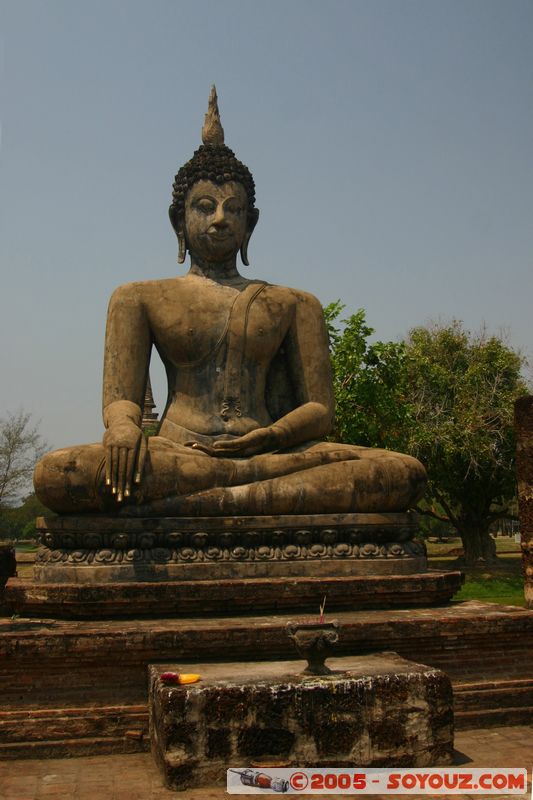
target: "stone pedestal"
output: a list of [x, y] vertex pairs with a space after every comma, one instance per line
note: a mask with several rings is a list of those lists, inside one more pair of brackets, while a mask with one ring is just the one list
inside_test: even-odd
[[34, 570], [34, 582], [10, 581], [5, 597], [17, 614], [77, 618], [98, 618], [124, 616], [194, 615], [295, 610], [315, 612], [326, 593], [328, 610], [436, 604], [448, 601], [461, 585], [461, 573], [428, 571], [424, 545], [414, 538], [419, 526], [414, 513], [353, 514], [199, 518], [153, 518], [139, 519], [93, 515], [57, 517], [37, 520], [41, 543]]
[[[153, 753], [168, 787], [180, 790], [214, 784], [225, 784], [227, 768], [257, 766], [266, 763], [289, 767], [334, 766], [338, 767], [369, 766], [419, 767], [452, 764], [453, 742], [452, 688], [449, 677], [439, 670], [410, 662], [392, 652], [368, 656], [328, 659], [328, 665], [334, 670], [330, 676], [309, 676], [301, 673], [306, 662], [272, 662], [178, 665], [159, 665], [150, 667], [150, 733]], [[180, 686], [163, 684], [160, 673], [169, 670], [198, 673], [203, 677], [199, 683]]]

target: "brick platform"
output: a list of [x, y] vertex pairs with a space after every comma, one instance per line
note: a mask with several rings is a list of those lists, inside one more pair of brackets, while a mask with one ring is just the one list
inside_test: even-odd
[[[147, 665], [160, 662], [281, 660], [288, 657], [285, 623], [292, 617], [280, 615], [244, 618], [178, 619], [94, 622], [23, 619], [0, 619], [0, 757], [39, 756], [139, 750], [147, 747]], [[456, 726], [472, 727], [504, 721], [522, 722], [533, 708], [533, 611], [471, 601], [431, 609], [343, 612], [336, 613], [342, 635], [337, 652], [341, 656], [392, 650], [407, 658], [445, 671], [450, 675], [456, 696]]]
[[[222, 611], [228, 614], [249, 614], [251, 608], [256, 613], [299, 613], [315, 611], [324, 595], [328, 596], [328, 610], [341, 610], [417, 606], [425, 607], [447, 602], [459, 589], [463, 580], [461, 571], [430, 571], [406, 575], [346, 575], [342, 577], [284, 577], [180, 581], [107, 583], [98, 585], [58, 583], [54, 584], [11, 578], [5, 588], [5, 601], [11, 612], [26, 616], [50, 616], [61, 619], [87, 619], [163, 617], [217, 616]], [[385, 561], [384, 565], [393, 568], [393, 564]], [[351, 566], [344, 561], [343, 567]]]

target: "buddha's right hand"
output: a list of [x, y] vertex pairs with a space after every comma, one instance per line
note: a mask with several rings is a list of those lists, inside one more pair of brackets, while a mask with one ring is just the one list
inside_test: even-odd
[[141, 483], [147, 448], [146, 440], [140, 427], [130, 420], [126, 419], [122, 421], [111, 424], [104, 434], [103, 441], [106, 458], [106, 486], [110, 487], [118, 503], [122, 502], [123, 498], [130, 496], [133, 483], [137, 484]]

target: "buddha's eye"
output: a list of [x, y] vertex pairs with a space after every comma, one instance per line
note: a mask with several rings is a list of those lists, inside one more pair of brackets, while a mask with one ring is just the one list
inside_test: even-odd
[[196, 201], [194, 205], [197, 210], [206, 215], [214, 213], [216, 207], [215, 203], [211, 200], [207, 198], [202, 198]]
[[230, 202], [225, 205], [226, 212], [232, 214], [236, 216], [240, 216], [242, 214], [243, 210], [242, 206], [234, 202]]

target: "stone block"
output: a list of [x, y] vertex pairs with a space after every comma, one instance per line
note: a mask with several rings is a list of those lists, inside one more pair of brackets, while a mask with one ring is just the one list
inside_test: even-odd
[[[453, 748], [453, 716], [451, 683], [445, 672], [408, 661], [392, 652], [373, 655], [329, 659], [328, 664], [333, 670], [330, 676], [311, 676], [302, 674], [303, 662], [273, 662], [161, 665], [150, 666], [150, 734], [153, 753], [167, 786], [177, 790], [225, 783], [227, 768], [258, 766], [264, 763], [298, 767], [438, 766], [452, 763]], [[164, 684], [160, 676], [167, 670], [199, 673], [203, 678], [199, 683], [180, 686]]]

